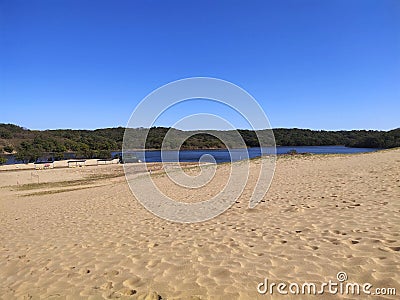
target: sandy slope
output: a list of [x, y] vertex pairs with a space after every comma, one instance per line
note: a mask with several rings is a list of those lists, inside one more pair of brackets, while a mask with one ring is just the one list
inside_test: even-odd
[[[350, 282], [372, 283], [374, 287], [395, 287], [400, 294], [400, 149], [367, 154], [289, 157], [279, 159], [273, 183], [263, 202], [254, 209], [247, 209], [249, 197], [256, 179], [253, 172], [240, 200], [225, 213], [211, 221], [195, 224], [176, 224], [157, 218], [146, 210], [133, 198], [119, 165], [66, 169], [39, 170], [40, 185], [34, 184], [36, 177], [29, 171], [0, 172], [0, 299], [56, 298], [81, 299], [94, 298], [157, 299], [158, 295], [165, 299], [366, 299], [366, 296], [342, 295], [305, 296], [295, 295], [260, 295], [257, 291], [257, 284], [265, 279], [275, 282], [319, 283], [336, 279], [336, 274], [341, 271], [346, 272]], [[154, 180], [170, 194], [186, 200], [196, 192], [185, 192], [168, 182], [165, 176], [155, 174]], [[226, 178], [228, 165], [221, 165], [214, 180], [202, 191], [201, 195], [213, 195]], [[375, 296], [370, 299], [395, 299], [395, 296]], [[257, 159], [251, 166], [256, 167]]]

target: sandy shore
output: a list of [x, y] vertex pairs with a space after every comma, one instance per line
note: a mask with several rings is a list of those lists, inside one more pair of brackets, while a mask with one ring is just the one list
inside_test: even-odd
[[[272, 186], [262, 202], [254, 209], [247, 208], [250, 195], [257, 178], [251, 172], [248, 184], [236, 204], [223, 214], [211, 221], [195, 224], [178, 224], [159, 219], [145, 209], [134, 199], [125, 179], [121, 165], [98, 166], [67, 169], [0, 171], [0, 299], [98, 299], [107, 298], [140, 299], [396, 299], [400, 293], [400, 149], [367, 154], [294, 156], [278, 159], [276, 171]], [[337, 272], [346, 272], [349, 282], [372, 283], [371, 293], [377, 288], [396, 288], [397, 296], [335, 295], [282, 295], [278, 293], [261, 295], [257, 291], [257, 285], [267, 277], [270, 282], [299, 283], [309, 282], [318, 284], [336, 280]], [[199, 195], [213, 195], [224, 182], [229, 164], [219, 165], [215, 178], [200, 191], [184, 191], [174, 185], [154, 166], [154, 181], [170, 195], [189, 201]], [[251, 160], [252, 167], [257, 168], [257, 160]]]

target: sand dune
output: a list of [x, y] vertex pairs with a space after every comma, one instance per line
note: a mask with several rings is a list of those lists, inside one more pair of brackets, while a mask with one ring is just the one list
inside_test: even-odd
[[[172, 223], [156, 217], [145, 209], [132, 196], [120, 165], [98, 166], [70, 169], [53, 169], [37, 171], [39, 183], [32, 170], [0, 171], [0, 298], [5, 299], [93, 299], [110, 298], [135, 299], [367, 299], [368, 296], [342, 295], [262, 295], [257, 292], [257, 285], [265, 279], [276, 282], [319, 283], [335, 280], [337, 272], [346, 272], [349, 282], [370, 283], [375, 287], [383, 288], [394, 287], [400, 294], [400, 149], [353, 155], [319, 155], [286, 157], [278, 159], [274, 181], [263, 201], [254, 209], [248, 209], [248, 201], [257, 178], [253, 171], [243, 193], [235, 205], [219, 217], [203, 223], [187, 224]], [[185, 191], [174, 185], [159, 171], [152, 178], [172, 196], [179, 196], [182, 201], [192, 201], [196, 194], [212, 196], [226, 179], [228, 164], [219, 165], [215, 178], [201, 191]], [[396, 296], [369, 296], [372, 299], [396, 299]], [[251, 167], [257, 168], [257, 160], [252, 160]]]

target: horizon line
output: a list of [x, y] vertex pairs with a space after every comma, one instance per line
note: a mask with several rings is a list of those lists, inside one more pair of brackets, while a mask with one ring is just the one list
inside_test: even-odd
[[0, 123], [0, 125], [12, 125], [20, 127], [27, 130], [34, 131], [45, 131], [68, 130], [73, 130], [92, 131], [106, 129], [124, 128], [125, 129], [129, 128], [132, 129], [138, 129], [165, 128], [178, 130], [183, 131], [224, 131], [241, 130], [256, 131], [265, 130], [288, 129], [294, 129], [316, 131], [384, 131], [386, 132], [398, 129], [400, 128], [400, 126], [395, 128], [387, 129], [358, 128], [354, 129], [317, 129], [294, 127], [275, 127], [260, 129], [239, 128], [231, 129], [183, 129], [177, 128], [170, 126], [153, 126], [149, 128], [143, 127], [128, 127], [119, 125], [119, 126], [110, 127], [88, 128], [58, 128], [36, 129], [30, 128], [12, 123]]

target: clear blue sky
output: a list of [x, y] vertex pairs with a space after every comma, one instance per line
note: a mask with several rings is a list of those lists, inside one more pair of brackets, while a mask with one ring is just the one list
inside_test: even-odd
[[[293, 127], [317, 129], [392, 129], [400, 126], [400, 0], [337, 0], [215, 1], [162, 1], [0, 0], [0, 123], [14, 123], [33, 129], [76, 128], [92, 129], [106, 127], [125, 126], [134, 107], [151, 91], [171, 81], [194, 76], [208, 76], [224, 79], [243, 87], [257, 99], [267, 114], [273, 127]], [[204, 103], [195, 102], [172, 108], [156, 124], [170, 126], [187, 113], [206, 112], [230, 115], [224, 109], [210, 102]]]

